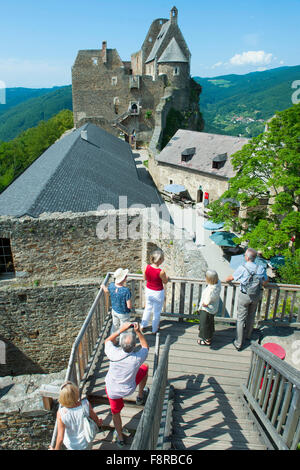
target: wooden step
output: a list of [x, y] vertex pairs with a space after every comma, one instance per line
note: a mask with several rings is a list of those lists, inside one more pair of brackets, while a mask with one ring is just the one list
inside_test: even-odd
[[[265, 449], [256, 430], [238, 396], [241, 384], [246, 383], [251, 359], [250, 346], [238, 353], [231, 343], [235, 337], [235, 326], [216, 324], [212, 347], [202, 347], [197, 344], [198, 332], [198, 324], [163, 319], [160, 324], [160, 342], [162, 351], [167, 335], [171, 335], [171, 344], [169, 358], [168, 381], [174, 388], [173, 419], [173, 433], [171, 437], [171, 446], [177, 449], [221, 450], [232, 449]], [[110, 409], [105, 390], [105, 377], [108, 371], [109, 362], [102, 350], [93, 370], [93, 376], [87, 381], [85, 389], [93, 397], [94, 409], [103, 420], [104, 431], [95, 442], [93, 448], [112, 451], [120, 449], [111, 441], [114, 428]], [[135, 405], [136, 392], [124, 400], [125, 405], [121, 413], [123, 426], [127, 427], [132, 433], [125, 450], [129, 449], [143, 409]], [[151, 389], [154, 360], [155, 336], [146, 331], [145, 336], [149, 345], [149, 354], [146, 362], [149, 366], [149, 376], [147, 384]]]
[[257, 444], [245, 442], [242, 440], [228, 441], [221, 439], [199, 438], [194, 438], [188, 437], [190, 438], [177, 439], [179, 438], [172, 439], [172, 448], [178, 450], [183, 450], [187, 449], [190, 450], [266, 450], [266, 446], [263, 444]]

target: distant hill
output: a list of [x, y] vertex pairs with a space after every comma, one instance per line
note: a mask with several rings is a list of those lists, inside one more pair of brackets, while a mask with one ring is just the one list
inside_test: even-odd
[[51, 118], [47, 122], [41, 121], [37, 126], [28, 129], [9, 142], [0, 142], [0, 193], [17, 177], [37, 158], [59, 138], [67, 130], [71, 129], [74, 125], [73, 118], [73, 113], [69, 110], [63, 110]]
[[[18, 88], [6, 90], [6, 105], [0, 105], [0, 141], [9, 141], [17, 136], [22, 132], [37, 125], [41, 121], [48, 120], [64, 109], [72, 110], [72, 90], [71, 86], [57, 87], [50, 89], [34, 89]], [[3, 113], [3, 106], [5, 110]]]
[[256, 136], [265, 130], [264, 122], [274, 115], [276, 111], [281, 111], [292, 106], [291, 98], [294, 91], [291, 87], [293, 81], [300, 79], [300, 66], [282, 67], [261, 72], [255, 72], [244, 75], [227, 75], [209, 78], [193, 77], [195, 81], [202, 86], [202, 92], [200, 96], [200, 107], [205, 123], [204, 132], [250, 137]]
[[23, 102], [32, 98], [38, 97], [53, 91], [60, 87], [46, 88], [42, 88], [36, 89], [30, 88], [16, 87], [14, 88], [6, 88], [5, 92], [6, 100], [5, 104], [0, 103], [0, 115], [6, 112], [11, 108]]

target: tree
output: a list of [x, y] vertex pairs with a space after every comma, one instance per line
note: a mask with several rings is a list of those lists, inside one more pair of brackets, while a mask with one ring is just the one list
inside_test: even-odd
[[49, 147], [68, 129], [73, 128], [73, 113], [68, 110], [63, 110], [48, 121], [41, 121], [36, 127], [28, 129], [20, 134], [19, 136], [9, 142], [0, 142], [0, 193], [37, 158]]
[[[300, 196], [300, 103], [286, 110], [276, 114], [268, 124], [267, 131], [252, 139], [239, 151], [233, 155], [231, 161], [236, 174], [229, 182], [229, 188], [220, 199], [211, 203], [208, 208], [210, 217], [215, 221], [225, 221], [227, 226], [242, 233], [241, 241], [247, 241], [250, 246], [261, 251], [264, 257], [268, 258], [277, 254], [292, 255], [295, 249], [299, 247], [300, 221], [299, 206]], [[240, 207], [239, 216], [236, 215], [236, 207], [237, 203]], [[296, 243], [291, 243], [291, 237], [295, 237]]]

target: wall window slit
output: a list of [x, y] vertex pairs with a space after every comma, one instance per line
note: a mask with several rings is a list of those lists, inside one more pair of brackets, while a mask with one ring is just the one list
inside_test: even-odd
[[0, 238], [0, 278], [6, 277], [10, 277], [14, 276], [15, 272], [13, 262], [13, 258], [11, 248], [10, 239], [6, 238]]

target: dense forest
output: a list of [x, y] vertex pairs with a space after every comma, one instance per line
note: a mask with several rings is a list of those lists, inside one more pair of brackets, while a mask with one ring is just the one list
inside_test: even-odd
[[266, 121], [277, 112], [289, 108], [292, 104], [292, 95], [294, 91], [291, 86], [293, 82], [300, 79], [300, 66], [293, 67], [282, 67], [261, 72], [255, 72], [244, 75], [228, 75], [209, 78], [193, 77], [202, 87], [202, 92], [200, 96], [200, 107], [205, 123], [204, 132], [250, 137], [255, 137], [264, 131]]
[[4, 113], [13, 107], [27, 100], [41, 96], [54, 91], [60, 87], [46, 88], [41, 88], [35, 89], [33, 88], [16, 87], [12, 88], [5, 88], [5, 103], [1, 102], [0, 109], [0, 115]]
[[51, 89], [32, 90], [20, 88], [8, 89], [6, 95], [6, 104], [0, 106], [0, 141], [8, 141], [15, 138], [22, 132], [37, 125], [41, 121], [48, 120], [64, 109], [72, 110], [72, 89], [70, 85], [63, 87]]
[[0, 142], [0, 193], [17, 177], [37, 158], [49, 147], [67, 130], [73, 127], [73, 113], [69, 110], [63, 110], [47, 121], [42, 121], [35, 127], [28, 129], [12, 140], [8, 142]]

